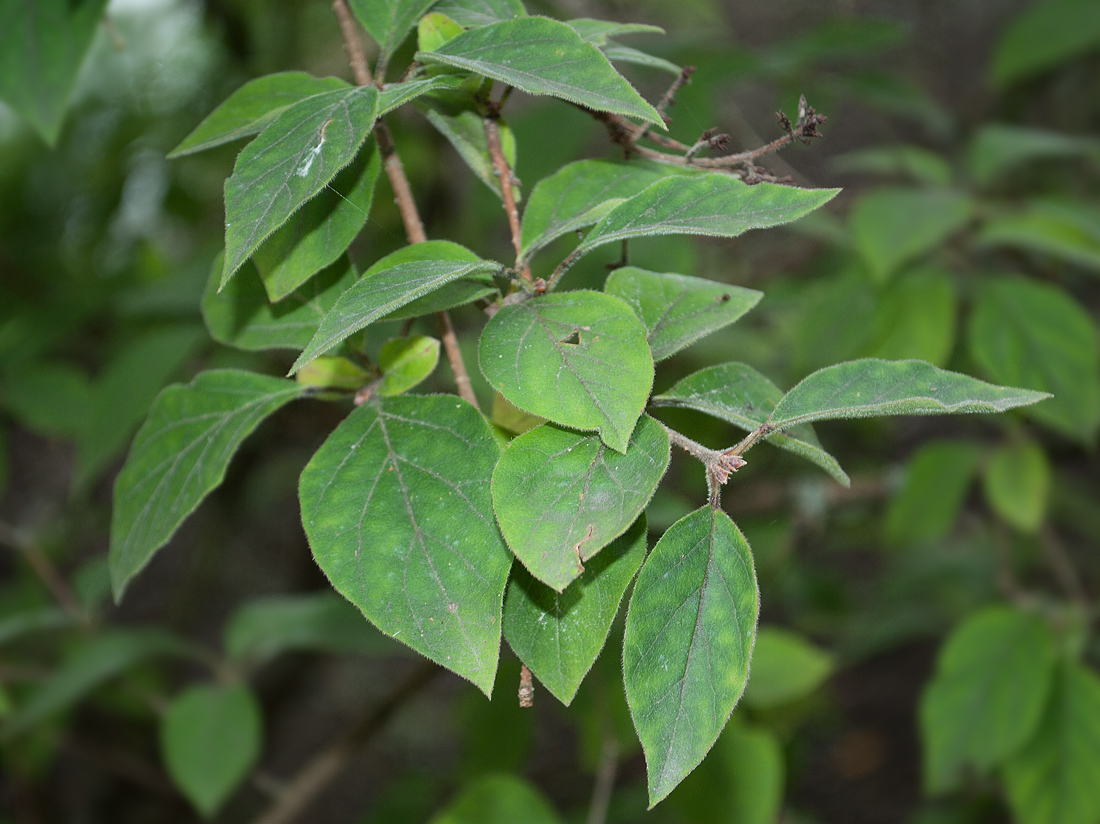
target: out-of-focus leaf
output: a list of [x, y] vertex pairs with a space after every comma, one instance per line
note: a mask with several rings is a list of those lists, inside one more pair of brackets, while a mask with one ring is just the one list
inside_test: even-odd
[[824, 61], [871, 55], [901, 44], [905, 37], [905, 27], [895, 20], [847, 16], [838, 16], [778, 43], [768, 50], [766, 58], [770, 66], [782, 71], [796, 71], [810, 68]]
[[1093, 0], [1040, 0], [1016, 17], [1001, 36], [994, 53], [990, 71], [995, 86], [1004, 87], [1033, 75], [1053, 68], [1100, 46], [1100, 11]]
[[[476, 176], [500, 197], [503, 197], [499, 178], [496, 173], [489, 151], [484, 119], [474, 106], [469, 96], [457, 92], [453, 94], [437, 94], [422, 100], [419, 106], [431, 124], [447, 139]], [[498, 120], [497, 124], [502, 150], [510, 168], [516, 168], [516, 142], [512, 130], [504, 120]], [[513, 186], [513, 196], [518, 200], [521, 194], [518, 184]]]
[[626, 63], [658, 69], [676, 75], [680, 74], [682, 70], [680, 66], [667, 60], [636, 49], [612, 42], [600, 48], [604, 55], [613, 63]]
[[560, 824], [560, 818], [542, 795], [528, 782], [510, 775], [484, 776], [468, 786], [448, 807], [431, 819], [430, 824], [533, 824]]
[[51, 146], [56, 142], [79, 72], [107, 4], [107, 0], [87, 0], [77, 3], [66, 0], [8, 0], [0, 14], [0, 99], [22, 114]]
[[3, 381], [0, 385], [0, 403], [22, 426], [43, 436], [53, 438], [78, 439], [85, 429], [87, 410], [91, 407], [92, 385], [84, 371], [66, 363], [47, 361], [29, 361], [3, 373]]
[[1013, 248], [1055, 258], [1083, 268], [1095, 274], [1100, 274], [1100, 209], [1090, 203], [1067, 200], [1059, 201], [1034, 201], [1021, 211], [999, 213], [983, 225], [977, 236], [977, 242], [982, 245]]
[[57, 607], [48, 607], [31, 610], [25, 610], [0, 618], [0, 646], [36, 632], [71, 626], [73, 622], [73, 618], [63, 610]]
[[994, 182], [1019, 166], [1038, 160], [1075, 157], [1086, 155], [1100, 156], [1100, 141], [1092, 137], [1083, 137], [1047, 130], [1004, 124], [989, 124], [982, 127], [972, 138], [967, 154], [969, 166], [976, 181], [984, 186]]
[[950, 164], [939, 154], [915, 145], [900, 144], [895, 146], [877, 147], [850, 151], [833, 158], [829, 165], [832, 170], [839, 173], [860, 173], [907, 177], [916, 182], [935, 187], [946, 187], [951, 184], [953, 175]]
[[439, 360], [440, 340], [427, 336], [416, 335], [387, 341], [382, 347], [379, 356], [379, 367], [382, 372], [382, 379], [377, 391], [381, 395], [398, 395], [422, 382], [435, 368]]
[[889, 360], [911, 358], [927, 361], [937, 366], [945, 366], [954, 347], [957, 309], [954, 280], [948, 273], [934, 269], [921, 268], [903, 273], [889, 283], [883, 291], [860, 354]]
[[1022, 531], [1030, 533], [1036, 533], [1045, 519], [1051, 484], [1051, 467], [1041, 446], [1032, 441], [1002, 446], [993, 452], [984, 468], [983, 485], [986, 500], [990, 506], [1003, 520]]
[[959, 440], [945, 440], [926, 443], [910, 458], [903, 487], [890, 504], [886, 516], [886, 535], [891, 544], [917, 545], [937, 542], [948, 534], [957, 519], [968, 489], [974, 477], [983, 450], [978, 443]]
[[774, 707], [802, 698], [816, 690], [832, 672], [834, 665], [832, 656], [816, 647], [798, 634], [779, 628], [762, 627], [758, 629], [752, 657], [750, 679], [743, 695], [747, 706], [758, 708]]

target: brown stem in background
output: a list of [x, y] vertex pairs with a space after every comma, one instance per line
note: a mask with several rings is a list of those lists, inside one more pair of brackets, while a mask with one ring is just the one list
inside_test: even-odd
[[1086, 615], [1091, 611], [1091, 602], [1083, 586], [1077, 569], [1057, 534], [1051, 526], [1045, 525], [1040, 533], [1040, 544], [1054, 575], [1065, 592]]
[[88, 615], [65, 580], [50, 560], [33, 540], [25, 540], [19, 535], [17, 530], [6, 524], [0, 522], [0, 543], [8, 546], [23, 555], [37, 576], [62, 608], [75, 623], [87, 627], [90, 623]]
[[285, 785], [277, 801], [256, 820], [253, 824], [289, 824], [300, 816], [314, 799], [320, 793], [339, 776], [359, 750], [376, 735], [395, 712], [439, 674], [440, 670], [435, 664], [429, 662], [423, 664], [409, 677], [395, 688], [377, 708], [358, 723], [347, 736], [317, 755]]
[[[380, 118], [374, 126], [374, 134], [405, 230], [410, 244], [423, 243], [427, 237], [405, 172], [388, 127]], [[374, 85], [374, 79], [369, 69], [353, 16], [345, 0], [334, 0], [333, 8], [338, 20], [356, 83], [361, 86]], [[446, 310], [435, 314], [445, 353], [452, 371], [459, 396], [475, 407], [479, 408], [450, 317]]]
[[619, 755], [619, 745], [613, 735], [609, 734], [604, 738], [592, 796], [590, 803], [586, 824], [605, 824], [610, 801], [618, 769]]
[[[512, 183], [512, 171], [504, 154], [500, 137], [499, 124], [495, 116], [490, 115], [483, 118], [486, 137], [490, 156], [500, 183], [505, 212], [508, 219], [512, 242], [516, 256], [516, 268], [520, 268], [522, 249], [520, 220]], [[523, 266], [520, 274], [528, 283], [533, 282], [529, 266]]]

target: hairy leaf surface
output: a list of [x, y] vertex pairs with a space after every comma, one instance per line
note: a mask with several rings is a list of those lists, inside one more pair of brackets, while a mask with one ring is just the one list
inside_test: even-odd
[[348, 0], [356, 16], [379, 46], [383, 65], [402, 42], [418, 21], [433, 5], [434, 0]]
[[465, 27], [481, 26], [518, 17], [523, 17], [527, 15], [521, 0], [441, 0], [433, 6], [434, 11], [444, 14]]

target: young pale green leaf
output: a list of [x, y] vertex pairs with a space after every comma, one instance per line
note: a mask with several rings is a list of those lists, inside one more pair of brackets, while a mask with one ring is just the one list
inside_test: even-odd
[[250, 601], [235, 612], [226, 625], [223, 638], [224, 651], [234, 662], [253, 667], [291, 651], [324, 651], [339, 654], [395, 654], [405, 649], [376, 631], [351, 603], [330, 590], [308, 594], [266, 597]]
[[839, 364], [819, 370], [806, 377], [783, 397], [768, 419], [768, 423], [777, 429], [818, 420], [899, 415], [999, 412], [1037, 402], [1049, 397], [1048, 393], [1018, 388], [992, 385], [963, 374], [940, 369], [922, 361], [911, 360], [889, 361], [868, 358]]
[[61, 0], [14, 0], [5, 4], [0, 21], [0, 99], [22, 114], [51, 146], [55, 143], [81, 67], [107, 4], [107, 0], [88, 0], [79, 4]]
[[734, 237], [750, 229], [774, 226], [795, 220], [832, 199], [839, 190], [833, 189], [808, 190], [766, 183], [750, 186], [729, 175], [711, 173], [691, 176], [672, 176], [659, 181], [614, 208], [599, 221], [576, 250], [577, 256], [611, 242], [637, 237], [668, 234], [688, 234], [725, 237]]
[[615, 270], [606, 281], [604, 291], [622, 299], [631, 306], [648, 330], [648, 339], [655, 362], [665, 359], [701, 338], [736, 321], [756, 305], [763, 295], [758, 291], [683, 275], [651, 272], [627, 265]]
[[566, 165], [553, 175], [538, 181], [524, 210], [521, 232], [522, 260], [527, 261], [538, 251], [560, 236], [594, 224], [624, 199], [634, 196], [662, 178], [672, 175], [693, 174], [689, 169], [648, 161], [582, 160]]
[[[457, 94], [451, 95], [434, 95], [419, 106], [429, 121], [451, 144], [472, 172], [499, 197], [503, 198], [502, 189], [489, 152], [484, 120], [467, 96]], [[510, 167], [514, 168], [516, 157], [516, 142], [512, 131], [505, 121], [499, 120], [498, 127], [502, 150]], [[518, 186], [513, 186], [513, 196], [519, 199], [520, 191]]]
[[937, 248], [950, 236], [964, 227], [973, 217], [974, 204], [967, 196], [947, 189], [881, 188], [862, 196], [852, 209], [850, 221], [856, 245], [877, 280], [884, 281], [903, 265]]
[[[734, 362], [706, 368], [684, 378], [667, 391], [652, 398], [651, 403], [655, 406], [673, 406], [697, 410], [726, 421], [746, 431], [754, 430], [765, 422], [783, 395], [782, 391], [764, 376], [748, 365]], [[769, 436], [766, 442], [805, 458], [823, 469], [844, 486], [850, 486], [850, 479], [833, 456], [824, 450], [810, 425], [795, 426], [784, 433], [776, 433]]]
[[589, 561], [580, 577], [560, 593], [539, 582], [520, 565], [514, 568], [505, 598], [503, 624], [504, 636], [515, 653], [531, 670], [542, 685], [564, 704], [569, 705], [602, 649], [627, 588], [646, 557], [646, 522], [643, 514], [628, 530]]
[[600, 111], [606, 111], [640, 119], [665, 128], [662, 118], [613, 67], [597, 47], [584, 41], [568, 24], [542, 17], [521, 17], [471, 29], [445, 43], [434, 52], [418, 52], [416, 59], [423, 63], [448, 65], [503, 82], [533, 95], [552, 95]]
[[995, 215], [983, 225], [977, 236], [979, 245], [990, 247], [1005, 247], [1062, 260], [1096, 274], [1100, 274], [1100, 209], [1085, 201], [1068, 199], [1033, 201], [1022, 210]]
[[260, 273], [269, 300], [274, 303], [290, 295], [315, 274], [339, 260], [367, 221], [380, 168], [380, 155], [372, 143], [325, 188], [296, 212], [255, 251], [252, 259]]
[[454, 37], [462, 33], [464, 27], [445, 15], [437, 12], [433, 12], [423, 16], [417, 26], [417, 50], [423, 52], [435, 50]]
[[381, 117], [397, 108], [430, 92], [449, 91], [454, 89], [461, 84], [462, 79], [450, 76], [438, 76], [429, 78], [407, 81], [386, 85], [380, 90], [378, 116]]
[[1011, 809], [1021, 824], [1086, 824], [1100, 819], [1100, 783], [1095, 779], [1100, 773], [1100, 681], [1094, 671], [1076, 662], [1065, 662], [1058, 670], [1050, 698], [1035, 735], [1008, 761], [1002, 773]]
[[415, 386], [428, 377], [435, 368], [439, 360], [440, 340], [427, 336], [416, 335], [408, 337], [394, 339], [386, 342], [381, 348], [379, 356], [379, 366], [382, 372], [382, 379], [377, 390], [379, 394], [384, 396], [400, 394]]
[[930, 792], [941, 792], [955, 786], [966, 764], [988, 771], [1018, 750], [1031, 737], [1039, 723], [1052, 684], [1056, 651], [1054, 639], [1047, 624], [1035, 615], [1004, 607], [992, 607], [971, 616], [953, 632], [940, 654], [936, 674], [925, 690], [920, 705], [920, 720], [925, 746], [925, 783]]
[[517, 305], [505, 306], [489, 321], [482, 334], [479, 352], [480, 367], [488, 380], [506, 399], [519, 408], [569, 428], [598, 431], [604, 442], [620, 453], [626, 452], [628, 441], [650, 393], [654, 372], [644, 326], [626, 303], [610, 295], [588, 291], [548, 294]]
[[466, 787], [457, 799], [430, 820], [429, 824], [518, 824], [561, 824], [561, 820], [541, 793], [527, 781], [510, 775], [490, 775], [477, 780]]
[[322, 321], [341, 295], [356, 283], [356, 271], [346, 256], [303, 284], [276, 303], [270, 303], [260, 276], [251, 262], [246, 262], [236, 277], [218, 292], [223, 260], [220, 255], [215, 259], [202, 300], [202, 313], [211, 337], [223, 344], [247, 350], [283, 349], [302, 350], [316, 333]]
[[1093, 137], [1084, 137], [1046, 130], [1006, 124], [988, 124], [979, 129], [971, 141], [967, 155], [970, 168], [975, 180], [982, 185], [989, 185], [1017, 168], [1040, 160], [1061, 159], [1092, 155], [1097, 156], [1100, 151], [1100, 141]]
[[234, 92], [212, 112], [174, 149], [166, 156], [170, 159], [199, 152], [233, 141], [260, 133], [280, 114], [290, 106], [308, 97], [323, 93], [350, 89], [349, 83], [334, 77], [317, 78], [304, 72], [293, 71], [271, 74], [248, 82]]
[[304, 388], [290, 381], [236, 370], [216, 370], [199, 374], [189, 385], [172, 385], [161, 392], [153, 403], [149, 416], [138, 432], [125, 463], [115, 482], [109, 563], [115, 599], [120, 600], [127, 585], [210, 491], [221, 483], [229, 461], [242, 441], [267, 417], [303, 393]]
[[373, 376], [366, 370], [348, 358], [321, 356], [312, 361], [296, 373], [295, 380], [301, 385], [324, 389], [355, 391], [365, 386], [370, 382]]
[[676, 522], [657, 543], [639, 574], [627, 614], [623, 658], [624, 681], [631, 714], [645, 753], [651, 807], [668, 795], [703, 759], [720, 734], [746, 685], [760, 603], [750, 548], [735, 524], [724, 512], [706, 505]]
[[1029, 415], [1050, 428], [1086, 443], [1093, 443], [1100, 418], [1100, 339], [1089, 313], [1063, 289], [1018, 277], [1002, 277], [981, 285], [970, 319], [968, 332], [970, 352], [987, 375], [995, 381], [1030, 386], [1053, 393], [1052, 399], [1028, 411]]
[[1045, 518], [1050, 495], [1051, 479], [1051, 467], [1042, 446], [1030, 441], [1005, 445], [993, 452], [984, 468], [983, 477], [983, 488], [986, 500], [994, 512], [1010, 525], [1026, 533], [1037, 533]]
[[890, 503], [885, 523], [887, 540], [893, 545], [915, 545], [936, 543], [949, 533], [956, 521], [976, 472], [983, 450], [978, 443], [959, 440], [944, 440], [926, 443], [910, 459], [901, 491]]
[[196, 685], [184, 691], [171, 702], [160, 722], [160, 744], [164, 762], [175, 784], [205, 818], [214, 815], [249, 773], [260, 756], [263, 725], [260, 704], [246, 685]]
[[499, 653], [502, 601], [512, 559], [493, 517], [489, 480], [500, 451], [484, 418], [464, 400], [448, 396], [396, 396], [360, 406], [335, 429], [302, 472], [300, 489], [303, 524], [316, 561], [337, 590], [357, 606], [378, 629], [474, 683], [487, 695], [491, 694]]
[[879, 296], [874, 318], [867, 331], [867, 337], [858, 354], [885, 359], [920, 359], [941, 367], [947, 362], [955, 343], [957, 304], [954, 280], [946, 271], [922, 268], [904, 272], [889, 283]]
[[493, 503], [499, 525], [512, 551], [535, 578], [560, 593], [585, 570], [585, 563], [632, 525], [649, 502], [667, 468], [670, 457], [669, 438], [662, 425], [643, 414], [632, 433], [625, 455], [610, 451], [598, 436], [581, 434], [546, 423], [514, 439], [505, 450], [492, 476]]
[[607, 59], [613, 63], [627, 63], [661, 70], [677, 75], [681, 73], [682, 68], [668, 60], [614, 42], [610, 42], [600, 48]]
[[527, 14], [521, 0], [440, 0], [433, 7], [434, 11], [444, 14], [465, 27], [481, 26], [518, 17], [523, 17]]
[[380, 47], [380, 62], [384, 66], [390, 56], [400, 45], [419, 20], [433, 6], [434, 0], [349, 0], [352, 10], [367, 31]]
[[70, 707], [87, 694], [105, 682], [144, 660], [155, 656], [174, 655], [186, 655], [190, 650], [183, 641], [160, 630], [109, 630], [102, 630], [74, 648], [61, 665], [56, 667], [36, 690], [4, 724], [0, 740], [10, 740], [38, 726], [45, 720]]
[[601, 47], [607, 43], [609, 38], [638, 33], [644, 33], [665, 34], [664, 29], [653, 25], [633, 23], [622, 23], [586, 18], [580, 18], [567, 21], [569, 26], [573, 28], [581, 37], [585, 41]]
[[1001, 37], [994, 53], [990, 70], [995, 86], [1004, 87], [1038, 73], [1052, 69], [1065, 62], [1100, 47], [1100, 12], [1093, 0], [1046, 0], [1032, 5], [1023, 13], [1016, 16]]
[[288, 220], [297, 209], [327, 186], [339, 171], [353, 160], [373, 127], [377, 113], [378, 89], [371, 87], [357, 87], [312, 96], [294, 104], [284, 111], [238, 155], [233, 174], [225, 183], [226, 221], [226, 253], [222, 286], [268, 236]]
[[802, 698], [814, 692], [832, 673], [835, 663], [832, 656], [816, 647], [800, 635], [781, 628], [761, 627], [758, 631], [751, 662], [751, 677], [745, 690], [744, 699], [749, 707], [764, 709], [779, 706]]
[[546, 422], [543, 418], [529, 414], [519, 409], [507, 401], [499, 392], [495, 391], [490, 418], [491, 423], [515, 435], [520, 435]]
[[325, 317], [317, 331], [291, 369], [291, 375], [347, 337], [397, 309], [451, 282], [467, 276], [494, 271], [500, 268], [499, 264], [481, 259], [464, 247], [448, 241], [428, 241], [405, 247], [383, 258], [370, 267], [356, 283], [341, 296]]

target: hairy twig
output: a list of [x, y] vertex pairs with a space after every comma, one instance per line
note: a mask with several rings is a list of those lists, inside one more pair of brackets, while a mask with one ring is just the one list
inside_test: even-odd
[[426, 662], [396, 687], [376, 709], [365, 717], [342, 739], [315, 756], [286, 784], [275, 803], [255, 820], [254, 824], [288, 824], [298, 818], [319, 793], [341, 774], [355, 754], [380, 730], [393, 714], [429, 683], [441, 671], [434, 663]]
[[747, 463], [740, 455], [732, 450], [721, 451], [708, 448], [700, 444], [662, 423], [672, 444], [686, 451], [705, 465], [710, 503], [716, 509], [720, 504], [720, 488], [728, 480], [729, 476]]
[[522, 278], [529, 283], [533, 282], [529, 266], [522, 264], [522, 248], [520, 220], [513, 187], [513, 174], [502, 148], [498, 119], [495, 112], [499, 111], [500, 102], [494, 106], [494, 111], [483, 118], [488, 147], [496, 175], [499, 179], [504, 207], [509, 225], [512, 243], [516, 256], [516, 268]]
[[[395, 199], [410, 244], [423, 243], [427, 237], [405, 172], [386, 122], [379, 119], [374, 126], [374, 135]], [[356, 83], [361, 86], [374, 85], [374, 80], [367, 63], [361, 40], [346, 0], [334, 0], [333, 7], [337, 17]], [[475, 407], [479, 408], [450, 317], [446, 310], [435, 314], [446, 356], [453, 374], [458, 395]]]

